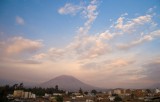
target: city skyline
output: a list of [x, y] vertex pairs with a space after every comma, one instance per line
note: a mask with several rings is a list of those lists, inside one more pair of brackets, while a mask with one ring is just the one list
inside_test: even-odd
[[147, 87], [160, 82], [160, 46], [160, 13], [157, 11], [160, 11], [160, 1], [158, 0], [151, 1], [143, 0], [139, 1], [135, 0], [130, 1], [126, 0], [119, 1], [107, 0], [65, 0], [60, 1], [52, 0], [32, 0], [28, 1], [24, 0], [2, 0], [0, 4], [0, 59], [0, 78], [7, 80], [15, 80], [32, 83], [40, 83], [51, 79], [61, 75], [69, 75], [74, 76], [82, 81], [99, 87], [112, 88], [118, 87], [127, 88]]

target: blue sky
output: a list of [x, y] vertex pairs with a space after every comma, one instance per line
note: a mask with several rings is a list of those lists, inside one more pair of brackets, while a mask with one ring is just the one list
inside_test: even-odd
[[[159, 39], [160, 35], [160, 13], [157, 11], [160, 11], [160, 1], [158, 0], [150, 1], [152, 0], [117, 0], [119, 1], [111, 0], [44, 0], [2, 0], [0, 2], [0, 50], [1, 54], [0, 65], [1, 78], [6, 79], [35, 82], [42, 82], [59, 75], [66, 74], [73, 75], [86, 82], [102, 87], [116, 87], [120, 86], [129, 87], [140, 87], [146, 84], [151, 85], [160, 82], [160, 80], [153, 80], [152, 77], [156, 79], [153, 75], [160, 71], [160, 69], [154, 67], [154, 64], [160, 66], [160, 53], [159, 55], [160, 48], [158, 47], [160, 43]], [[151, 75], [147, 73], [152, 67], [156, 70]], [[32, 76], [28, 76], [28, 72], [32, 75], [34, 80], [29, 80]], [[109, 77], [115, 76], [115, 81], [109, 79]], [[106, 80], [111, 83], [109, 85], [103, 80]], [[132, 85], [134, 80], [138, 85]], [[22, 75], [23, 71], [26, 71], [26, 74]], [[9, 72], [9, 70], [13, 70], [16, 72]]]
[[[77, 1], [72, 0], [70, 1], [63, 1], [46, 0], [48, 1], [38, 0], [33, 1], [17, 0], [13, 1], [7, 0], [2, 0], [0, 5], [1, 9], [1, 17], [0, 15], [1, 29], [2, 31], [7, 32], [8, 35], [15, 35], [18, 33], [28, 38], [35, 39], [43, 39], [45, 44], [53, 45], [57, 46], [57, 44], [61, 46], [67, 42], [68, 43], [72, 40], [78, 27], [83, 25], [83, 22], [85, 22], [85, 20], [80, 13], [75, 16], [69, 15], [65, 15], [63, 16], [58, 13], [57, 10], [66, 3], [70, 3], [77, 4], [81, 3], [77, 0]], [[128, 13], [128, 18], [132, 18], [136, 17], [136, 14], [139, 15], [145, 14], [149, 8], [156, 6], [155, 12], [158, 12], [160, 3], [159, 4], [159, 0], [151, 1], [141, 0], [143, 1], [127, 1], [129, 0], [118, 1], [106, 0], [108, 1], [102, 0], [100, 0], [98, 4], [99, 6], [96, 11], [99, 11], [99, 15], [93, 23], [94, 23], [90, 31], [92, 35], [93, 34], [97, 33], [100, 31], [102, 32], [110, 26], [112, 22], [109, 20], [111, 19], [115, 21], [121, 14]], [[17, 25], [15, 21], [16, 16], [18, 16], [22, 17], [25, 21], [25, 25], [21, 26]], [[54, 39], [54, 42], [52, 38], [58, 38], [58, 40]], [[59, 40], [63, 40], [63, 42], [59, 42]], [[70, 26], [65, 26], [68, 25]]]

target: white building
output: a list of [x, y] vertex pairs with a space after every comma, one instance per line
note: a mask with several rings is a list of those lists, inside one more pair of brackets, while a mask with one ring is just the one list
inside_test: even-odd
[[86, 102], [94, 102], [94, 101], [90, 99], [86, 99]]
[[155, 93], [160, 93], [160, 89], [156, 88], [158, 89], [155, 89]]
[[32, 93], [30, 92], [24, 92], [23, 94], [23, 98], [27, 98], [25, 99], [29, 98], [32, 98]]
[[115, 96], [109, 96], [109, 98], [108, 96], [109, 100], [113, 102], [115, 98]]
[[45, 93], [44, 98], [49, 98], [53, 95], [47, 93]]
[[19, 98], [23, 97], [23, 90], [14, 90], [13, 97]]
[[108, 91], [108, 94], [111, 96], [112, 95], [112, 91]]
[[24, 98], [29, 98], [29, 92], [24, 92]]
[[53, 93], [53, 96], [62, 96], [62, 94], [60, 93]]
[[85, 96], [81, 95], [78, 95], [75, 97], [79, 98], [83, 98]]
[[31, 92], [26, 92], [22, 90], [14, 90], [13, 97], [18, 98], [27, 98], [25, 99], [29, 98], [33, 98], [37, 95], [33, 94], [33, 96]]
[[114, 94], [121, 94], [121, 90], [117, 89], [115, 89], [114, 92]]
[[31, 94], [31, 98], [35, 99], [36, 97], [36, 95], [35, 94]]

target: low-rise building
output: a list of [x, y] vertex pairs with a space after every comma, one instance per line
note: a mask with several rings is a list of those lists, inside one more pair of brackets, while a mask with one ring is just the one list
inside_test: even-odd
[[31, 98], [35, 99], [36, 98], [36, 94], [33, 94], [32, 92], [31, 97]]
[[121, 94], [121, 90], [120, 89], [116, 89], [112, 91], [114, 92], [112, 93], [120, 95]]
[[94, 101], [90, 99], [86, 99], [86, 102], [94, 102]]
[[53, 93], [53, 96], [62, 96], [62, 94], [60, 93]]
[[156, 95], [158, 93], [160, 93], [160, 89], [156, 88], [155, 91]]
[[109, 96], [109, 98], [108, 96], [109, 100], [113, 102], [115, 98], [115, 96]]
[[13, 97], [18, 98], [24, 97], [23, 96], [23, 90], [14, 90], [13, 95]]

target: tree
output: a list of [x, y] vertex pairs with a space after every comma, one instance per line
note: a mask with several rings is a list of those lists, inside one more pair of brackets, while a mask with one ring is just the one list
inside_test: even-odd
[[150, 89], [146, 89], [146, 90], [147, 93], [151, 93], [151, 90]]
[[20, 83], [18, 88], [21, 89], [23, 89], [23, 83]]
[[86, 91], [83, 93], [86, 95], [88, 95], [88, 92]]
[[7, 85], [1, 88], [0, 89], [0, 102], [8, 102], [8, 100], [6, 96], [7, 96], [8, 92], [7, 92], [9, 88], [9, 85]]
[[14, 89], [17, 89], [18, 85], [19, 84], [15, 84], [13, 85]]
[[63, 102], [63, 97], [58, 95], [57, 97], [56, 95], [56, 101], [59, 102]]
[[80, 95], [81, 94], [83, 94], [83, 92], [81, 88], [79, 90]]
[[116, 96], [114, 100], [115, 102], [119, 102], [122, 101], [122, 98], [118, 96]]
[[134, 99], [135, 96], [132, 92], [131, 97], [131, 99]]
[[59, 89], [57, 84], [55, 87], [56, 92], [58, 92]]
[[119, 95], [117, 94], [113, 94], [111, 95], [117, 97]]
[[97, 94], [97, 91], [96, 90], [92, 90], [91, 93], [95, 95]]

